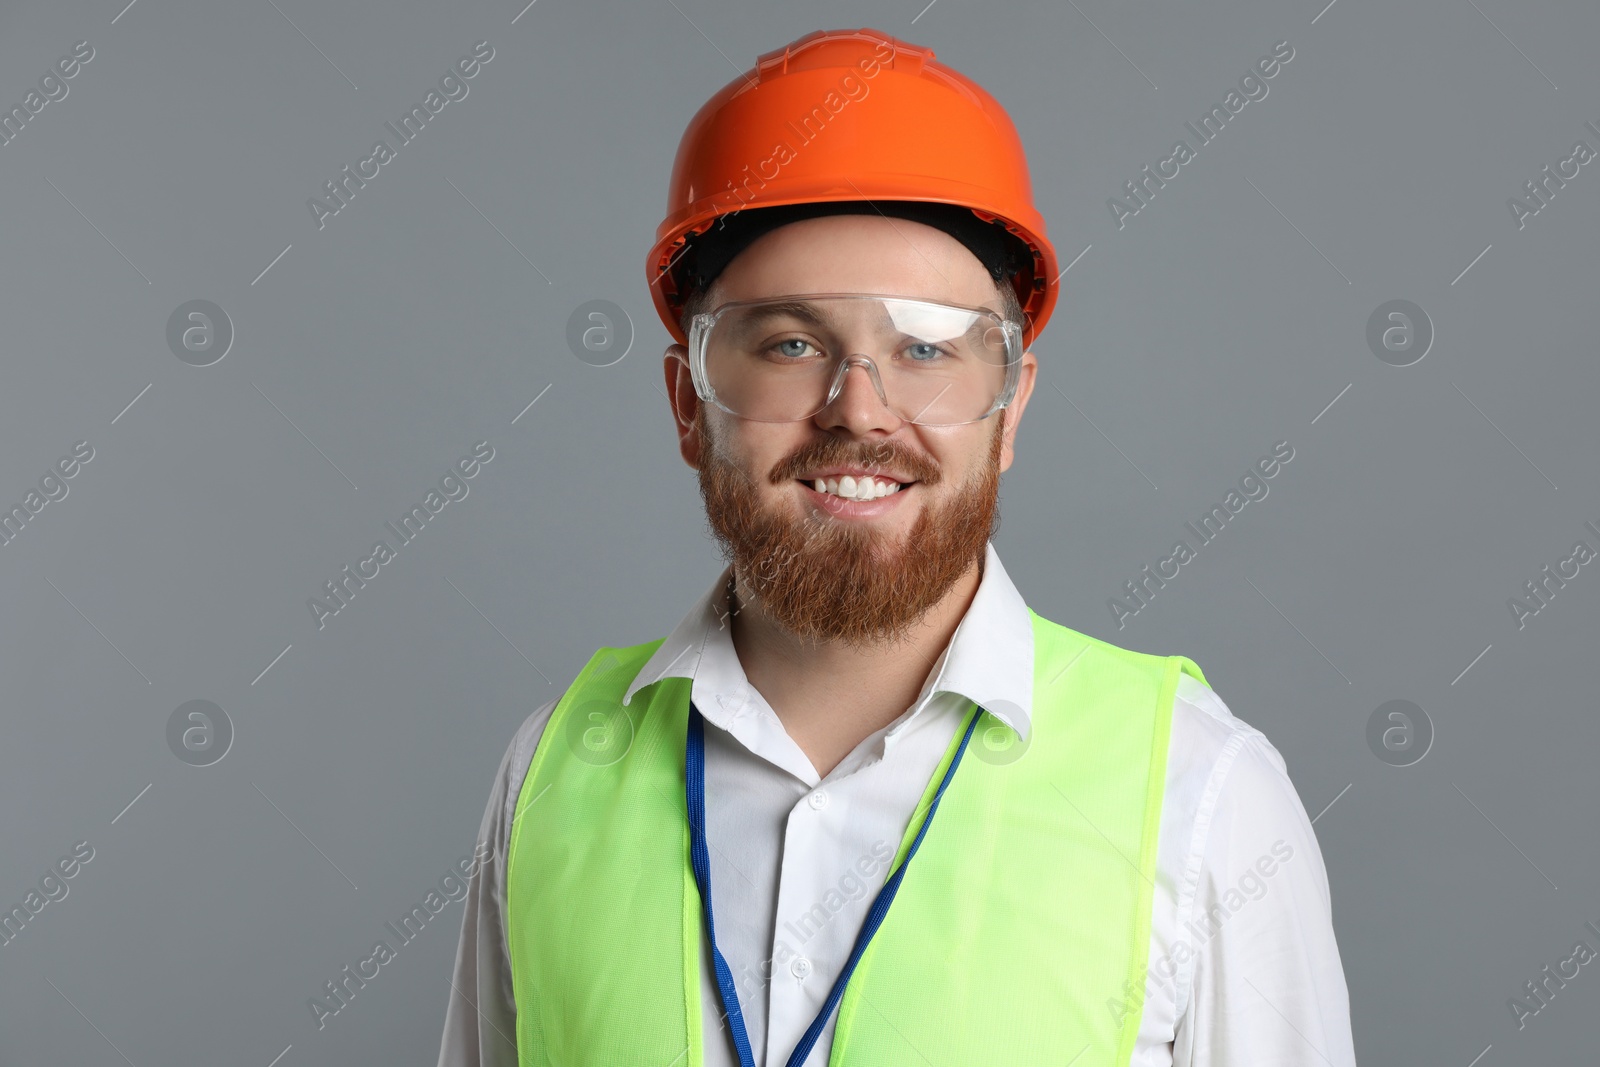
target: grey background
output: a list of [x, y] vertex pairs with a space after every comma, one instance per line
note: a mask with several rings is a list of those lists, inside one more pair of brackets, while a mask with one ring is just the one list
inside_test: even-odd
[[[925, 46], [993, 91], [1021, 126], [1043, 215], [1068, 271], [1056, 316], [1036, 346], [1042, 373], [1003, 492], [1002, 558], [1035, 611], [1128, 648], [1193, 656], [1231, 708], [1282, 751], [1324, 849], [1362, 1063], [1558, 1064], [1590, 1055], [1600, 982], [1591, 965], [1519, 1033], [1506, 1002], [1600, 921], [1593, 661], [1600, 589], [1591, 564], [1520, 630], [1506, 601], [1600, 522], [1593, 271], [1600, 164], [1590, 164], [1519, 231], [1505, 202], [1600, 122], [1600, 10], [1578, 2], [1006, 3], [740, 5], [696, 1], [416, 4], [10, 3], [0, 15], [0, 104], [9, 110], [80, 39], [96, 56], [0, 155], [4, 391], [0, 391], [0, 500], [8, 508], [81, 439], [96, 456], [0, 555], [5, 742], [0, 748], [0, 905], [9, 910], [79, 839], [96, 855], [0, 955], [0, 1064], [432, 1063], [462, 909], [451, 905], [320, 1032], [306, 1003], [471, 850], [495, 765], [522, 718], [562, 688], [596, 646], [661, 637], [721, 567], [658, 385], [666, 333], [652, 312], [642, 272], [678, 137], [695, 107], [762, 53], [816, 28], [870, 25]], [[1296, 52], [1269, 88], [1120, 231], [1105, 203], [1282, 39]], [[1269, 488], [1120, 631], [1106, 603], [1282, 439], [1296, 451]], [[470, 86], [319, 232], [305, 204], [482, 39], [496, 51]], [[496, 458], [320, 632], [305, 603], [483, 439]], [[1408, 368], [1381, 363], [1364, 341], [1368, 315], [1392, 298], [1418, 303], [1437, 331], [1428, 356]], [[181, 363], [164, 339], [168, 315], [193, 298], [220, 304], [237, 332], [230, 353], [209, 368]], [[597, 298], [625, 308], [637, 336], [626, 358], [603, 369], [576, 358], [564, 339], [572, 309]], [[1367, 747], [1367, 719], [1394, 698], [1423, 707], [1437, 735], [1421, 763], [1390, 767]], [[220, 704], [236, 733], [221, 763], [189, 767], [167, 748], [168, 717], [195, 698]]]

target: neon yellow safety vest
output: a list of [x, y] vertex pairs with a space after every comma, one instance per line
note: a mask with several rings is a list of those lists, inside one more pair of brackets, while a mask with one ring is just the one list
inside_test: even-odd
[[[1132, 652], [1046, 620], [1030, 610], [1035, 644], [1031, 734], [1019, 757], [983, 758], [1016, 735], [988, 711], [970, 708], [921, 797], [888, 874], [901, 865], [973, 714], [984, 716], [894, 902], [839, 1002], [829, 1067], [922, 1067], [929, 1062], [970, 1067], [1074, 1063], [1074, 1067], [1128, 1067], [1139, 1026], [1149, 945], [1154, 873], [1172, 705], [1180, 671], [1206, 681], [1192, 659]], [[622, 695], [664, 638], [630, 647], [599, 649], [554, 708], [519, 794], [506, 868], [507, 925], [520, 1067], [699, 1067], [703, 1062], [701, 984], [702, 907], [692, 869], [685, 805], [685, 747], [691, 680], [671, 677], [641, 688], [626, 708]]]

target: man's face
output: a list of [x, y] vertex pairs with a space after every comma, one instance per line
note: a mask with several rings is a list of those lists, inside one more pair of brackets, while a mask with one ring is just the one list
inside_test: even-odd
[[[668, 349], [665, 366], [685, 461], [697, 469], [709, 523], [739, 577], [741, 593], [784, 630], [801, 638], [859, 645], [900, 639], [981, 557], [998, 524], [998, 477], [1012, 462], [1015, 431], [1033, 384], [1037, 359], [1026, 353], [1016, 397], [1008, 408], [977, 422], [951, 427], [924, 427], [899, 419], [879, 398], [864, 367], [852, 366], [836, 400], [808, 420], [777, 424], [745, 420], [698, 401], [681, 345]], [[995, 284], [982, 264], [959, 242], [939, 229], [906, 220], [855, 215], [820, 217], [786, 225], [761, 236], [733, 259], [712, 286], [710, 305], [785, 295], [866, 293], [998, 308]], [[904, 484], [898, 492], [863, 505], [816, 492], [806, 475], [839, 467], [878, 472]]]

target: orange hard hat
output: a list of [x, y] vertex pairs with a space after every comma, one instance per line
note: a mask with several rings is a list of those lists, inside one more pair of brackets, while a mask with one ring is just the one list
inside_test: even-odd
[[1036, 206], [1020, 137], [1006, 112], [988, 92], [964, 75], [934, 60], [934, 52], [865, 27], [857, 30], [816, 31], [760, 57], [754, 69], [728, 83], [697, 111], [680, 141], [670, 180], [667, 212], [646, 261], [653, 300], [666, 328], [680, 344], [687, 341], [679, 321], [686, 293], [680, 265], [695, 236], [709, 230], [719, 217], [784, 205], [879, 202], [919, 202], [967, 207], [978, 220], [997, 223], [1025, 249], [1012, 281], [1025, 317], [1025, 335], [1030, 341], [1047, 322], [1058, 296], [1056, 255]]

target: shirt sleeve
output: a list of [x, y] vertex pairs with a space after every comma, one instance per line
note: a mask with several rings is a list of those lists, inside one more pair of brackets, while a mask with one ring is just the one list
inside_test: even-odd
[[490, 844], [492, 851], [473, 876], [465, 899], [460, 937], [453, 970], [438, 1067], [517, 1067], [516, 1013], [505, 927], [505, 875], [510, 832], [516, 802], [539, 738], [556, 702], [552, 701], [534, 712], [518, 731], [501, 760], [479, 829], [478, 842]]
[[1174, 1067], [1233, 1067], [1244, 1064], [1272, 1064], [1276, 1067], [1355, 1067], [1347, 987], [1333, 928], [1328, 880], [1314, 831], [1278, 751], [1259, 731], [1235, 719], [1243, 735], [1231, 764], [1224, 770], [1211, 815], [1196, 894], [1178, 933], [1194, 950], [1188, 1003], [1180, 1008], [1174, 1043]]

